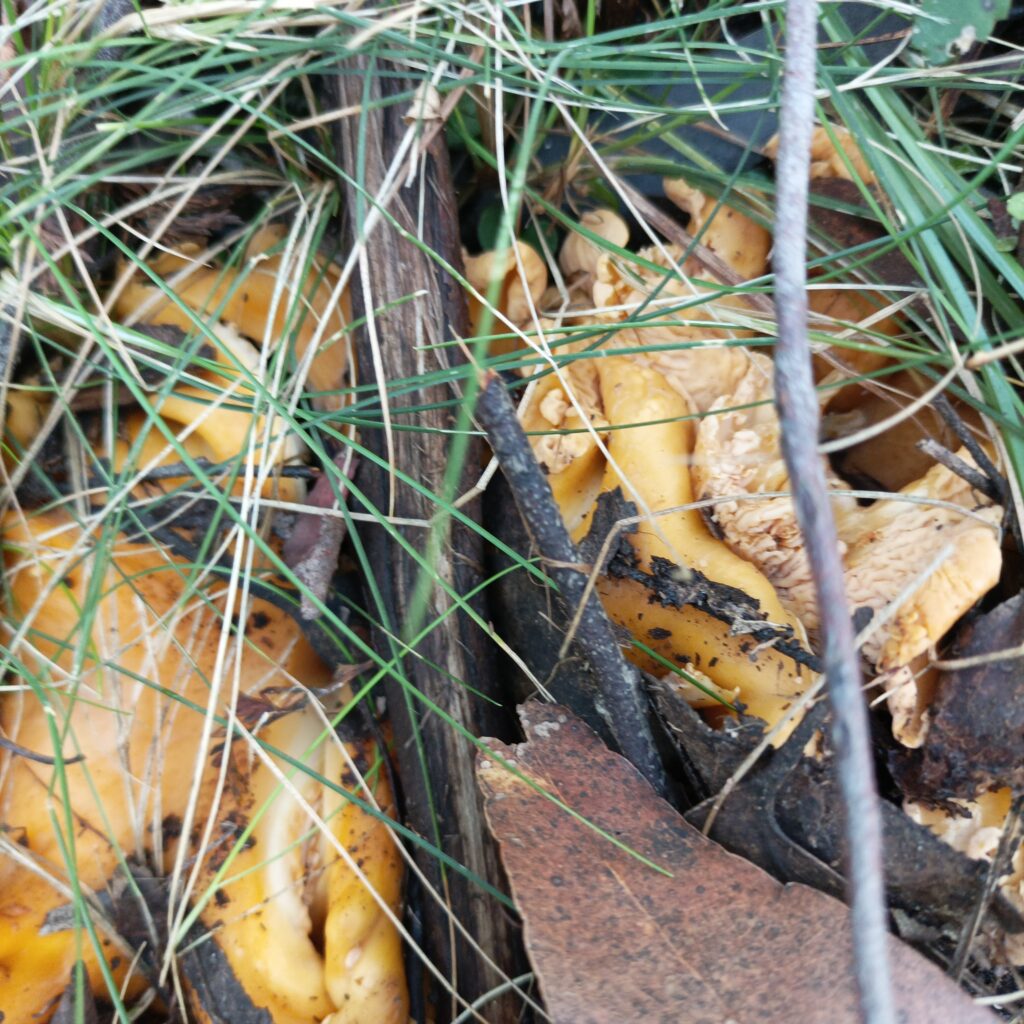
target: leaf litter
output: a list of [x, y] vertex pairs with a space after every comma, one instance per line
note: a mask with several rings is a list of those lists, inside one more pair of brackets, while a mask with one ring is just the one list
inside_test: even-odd
[[[852, 970], [853, 960], [848, 910], [840, 901], [802, 885], [783, 885], [702, 835], [656, 794], [627, 761], [607, 749], [590, 730], [560, 706], [530, 702], [519, 710], [527, 742], [510, 746], [488, 739], [489, 753], [477, 756], [488, 824], [498, 839], [512, 891], [523, 917], [526, 945], [554, 1022], [666, 1022], [700, 1024], [790, 1021], [842, 1024], [859, 1020]], [[926, 960], [894, 937], [888, 941], [901, 1021], [982, 1022], [994, 1019]], [[635, 857], [608, 842], [597, 830], [611, 832]], [[586, 821], [568, 815], [550, 796], [568, 805]], [[665, 873], [653, 870], [638, 858], [655, 862]]]

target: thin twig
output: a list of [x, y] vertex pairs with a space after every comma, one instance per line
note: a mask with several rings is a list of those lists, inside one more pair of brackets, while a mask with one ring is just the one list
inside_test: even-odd
[[[54, 757], [37, 753], [24, 747], [5, 737], [0, 736], [0, 748], [8, 751], [15, 755], [40, 764], [50, 766], [56, 766], [58, 762]], [[77, 764], [85, 760], [84, 755], [76, 755], [68, 758], [63, 758], [61, 763], [65, 765]]]
[[932, 438], [926, 438], [917, 442], [917, 448], [970, 485], [972, 489], [996, 502], [1002, 501], [1005, 488]]
[[587, 595], [587, 570], [567, 532], [549, 484], [532, 451], [501, 378], [491, 370], [483, 377], [476, 413], [507, 480], [517, 506], [570, 614], [579, 609], [576, 639], [595, 676], [598, 689], [597, 709], [622, 752], [661, 795], [667, 791], [665, 775], [652, 738], [639, 672], [626, 661], [597, 595]]
[[940, 393], [933, 401], [933, 406], [971, 455], [980, 469], [1000, 490], [1001, 496], [993, 500], [1004, 500], [1006, 489], [1006, 483], [998, 468], [970, 429], [945, 395]]
[[[183, 462], [176, 463], [155, 467], [137, 478], [141, 482], [148, 482], [194, 476], [191, 468]], [[274, 475], [284, 478], [294, 478], [310, 480], [318, 480], [324, 475], [319, 467], [296, 465], [294, 466], [282, 466], [274, 468]], [[235, 471], [238, 467], [234, 461], [214, 462], [205, 457], [200, 456], [193, 459], [194, 464], [211, 476]]]
[[824, 661], [832, 709], [832, 736], [845, 812], [849, 893], [857, 986], [862, 1020], [867, 1024], [894, 1024], [895, 1018], [890, 975], [881, 846], [881, 817], [876, 788], [868, 716], [863, 697], [852, 621], [849, 612], [835, 526], [824, 469], [818, 452], [819, 410], [814, 384], [808, 335], [806, 251], [811, 138], [815, 112], [817, 0], [788, 0], [786, 10], [786, 54], [780, 118], [780, 142], [776, 172], [777, 194], [773, 261], [779, 338], [776, 353], [776, 398], [782, 431], [782, 448], [795, 495], [796, 509], [813, 573], [821, 622]]

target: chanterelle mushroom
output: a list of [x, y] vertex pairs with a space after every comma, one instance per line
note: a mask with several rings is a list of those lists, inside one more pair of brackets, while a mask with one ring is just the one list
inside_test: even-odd
[[[611, 344], [616, 348], [637, 348], [636, 360], [657, 369], [679, 393], [688, 397], [699, 411], [705, 410], [722, 394], [732, 390], [748, 366], [746, 354], [735, 342], [750, 335], [750, 331], [736, 324], [737, 315], [748, 308], [734, 296], [723, 297], [720, 289], [674, 273], [671, 263], [682, 259], [683, 252], [679, 246], [668, 246], [664, 251], [650, 247], [637, 254], [638, 264], [629, 266], [604, 254], [598, 262], [592, 298], [603, 322], [617, 326]], [[692, 264], [687, 264], [690, 273], [696, 270]]]
[[[766, 356], [739, 350], [746, 362], [746, 369], [733, 388], [714, 401], [698, 426], [692, 471], [697, 498], [716, 500], [708, 513], [731, 548], [760, 568], [774, 585], [785, 605], [795, 612], [810, 631], [816, 630], [818, 621], [811, 573], [792, 501], [788, 474], [781, 452], [781, 429], [774, 405], [774, 363]], [[840, 516], [856, 507], [853, 498], [838, 498], [836, 510]], [[845, 484], [830, 474], [832, 488], [845, 488]]]
[[[499, 252], [490, 251], [474, 256], [463, 253], [466, 279], [480, 296], [487, 299], [495, 275], [500, 269], [501, 277], [495, 308], [515, 326], [526, 325], [536, 310], [547, 286], [548, 274], [546, 263], [533, 247], [521, 241], [515, 245]], [[485, 313], [484, 303], [474, 293], [468, 293], [470, 318], [474, 332], [479, 334]], [[491, 345], [492, 354], [504, 354], [520, 347], [518, 339], [499, 339]], [[492, 329], [500, 333], [508, 329], [496, 321]]]
[[[812, 179], [825, 178], [839, 178], [849, 180], [858, 180], [866, 185], [876, 184], [876, 179], [865, 159], [855, 138], [845, 126], [837, 124], [817, 125], [812, 134], [810, 175]], [[778, 149], [779, 137], [775, 134], [764, 147], [765, 154], [774, 160]]]
[[667, 178], [662, 181], [666, 196], [689, 215], [688, 231], [728, 264], [743, 278], [749, 280], [765, 274], [768, 268], [768, 256], [771, 246], [771, 236], [766, 229], [728, 204], [718, 202], [712, 197], [697, 189], [681, 178]]
[[[600, 490], [621, 490], [646, 518], [631, 539], [640, 566], [648, 571], [659, 558], [680, 566], [680, 580], [693, 570], [717, 584], [725, 584], [758, 605], [758, 614], [782, 631], [788, 627], [796, 643], [805, 635], [798, 621], [782, 608], [771, 585], [753, 565], [738, 557], [710, 533], [699, 512], [693, 509], [688, 465], [692, 443], [691, 405], [661, 373], [626, 356], [608, 356], [591, 361], [598, 377], [600, 413], [610, 429], [607, 437], [608, 463], [596, 448], [592, 453], [598, 468], [603, 468]], [[645, 646], [699, 679], [706, 677], [720, 693], [736, 693], [752, 713], [774, 724], [810, 680], [810, 673], [767, 643], [762, 649], [745, 633], [693, 606], [675, 607], [656, 599], [656, 595], [634, 580], [602, 578], [596, 587], [613, 620], [626, 627]], [[548, 476], [569, 526], [576, 524], [582, 503], [591, 511], [597, 494], [578, 494], [562, 480], [566, 466]], [[523, 416], [527, 424], [535, 421], [545, 400], [534, 397]], [[645, 666], [663, 676], [664, 665], [631, 651]], [[577, 536], [587, 531], [589, 515], [577, 525]], [[591, 487], [598, 469], [588, 464], [587, 472]]]
[[[332, 678], [292, 617], [272, 602], [249, 599], [222, 584], [222, 576], [157, 544], [129, 541], [116, 532], [121, 518], [133, 526], [148, 499], [183, 481], [164, 479], [135, 488], [129, 514], [78, 522], [68, 511], [9, 512], [1, 525], [6, 569], [2, 627], [27, 681], [0, 700], [4, 734], [44, 758], [65, 758], [60, 766], [4, 754], [0, 786], [4, 831], [15, 838], [0, 853], [0, 1016], [16, 1021], [47, 1021], [77, 961], [83, 962], [94, 991], [104, 989], [103, 962], [129, 996], [156, 979], [141, 978], [144, 962], [111, 926], [100, 895], [126, 880], [126, 858], [169, 873], [177, 856], [186, 863], [178, 900], [195, 899], [210, 949], [218, 949], [239, 984], [232, 1007], [198, 1005], [193, 976], [183, 969], [179, 986], [198, 1019], [265, 1019], [272, 1024], [405, 1024], [408, 1012], [400, 939], [393, 923], [400, 899], [401, 861], [385, 820], [349, 799], [390, 812], [391, 796], [375, 743], [341, 745], [316, 702]], [[276, 285], [256, 270], [246, 280], [249, 292], [227, 294], [214, 271], [174, 259], [189, 281], [183, 297], [198, 315], [212, 302], [238, 327], [214, 320], [194, 365], [152, 399], [152, 415], [130, 410], [120, 417], [109, 458], [116, 471], [202, 457], [268, 471], [300, 455], [303, 449], [259, 398], [264, 362], [251, 343], [280, 328], [267, 309]], [[296, 328], [299, 353], [345, 323], [329, 303], [331, 268], [322, 268], [316, 288], [295, 287], [313, 311], [317, 330]], [[147, 312], [132, 306], [126, 312], [190, 326], [193, 318], [157, 291], [135, 283], [125, 293], [135, 302], [155, 301]], [[339, 397], [345, 348], [317, 349], [312, 363], [328, 399]], [[267, 556], [248, 550], [243, 561], [252, 581], [270, 572]], [[172, 505], [159, 525], [182, 541]], [[256, 253], [264, 271], [282, 269], [275, 256]], [[102, 508], [104, 496], [90, 489], [81, 502]], [[270, 481], [278, 496], [296, 496], [285, 481]], [[98, 939], [91, 943], [80, 917], [87, 914]], [[243, 735], [225, 734], [228, 721], [242, 724]], [[188, 888], [193, 863], [201, 888]], [[174, 949], [192, 938], [172, 935]], [[261, 743], [276, 749], [260, 759]], [[226, 788], [217, 795], [224, 764]]]
[[[581, 273], [592, 279], [596, 272], [597, 265], [604, 251], [582, 233], [573, 232], [569, 234], [562, 246], [559, 256], [559, 267], [568, 278]], [[580, 226], [589, 232], [602, 238], [622, 249], [628, 242], [629, 234], [628, 225], [616, 214], [606, 208], [585, 212], [580, 218]]]
[[[898, 599], [901, 603], [889, 620], [870, 633], [863, 652], [880, 671], [890, 671], [907, 664], [933, 644], [997, 581], [1001, 565], [998, 531], [1002, 511], [945, 468], [937, 466], [890, 498], [863, 510], [849, 497], [835, 498], [837, 527], [845, 563], [847, 592], [852, 607], [879, 611]], [[766, 357], [751, 355], [750, 368], [734, 392], [714, 403], [711, 414], [700, 422], [695, 452], [694, 479], [699, 497], [716, 499], [712, 514], [728, 545], [760, 567], [777, 588], [785, 604], [798, 614], [809, 630], [817, 629], [818, 617], [811, 575], [792, 503], [788, 497], [758, 497], [771, 492], [788, 492], [792, 489], [779, 446], [779, 427], [773, 404], [773, 366]], [[847, 491], [846, 483], [831, 475], [832, 488]], [[936, 568], [931, 565], [949, 545], [951, 549]]]

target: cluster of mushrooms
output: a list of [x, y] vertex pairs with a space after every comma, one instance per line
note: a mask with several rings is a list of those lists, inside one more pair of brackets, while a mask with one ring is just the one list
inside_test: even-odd
[[[117, 321], [150, 328], [209, 329], [173, 387], [150, 395], [151, 408], [123, 410], [114, 434], [95, 441], [115, 474], [138, 467], [120, 493], [83, 493], [36, 509], [12, 508], [3, 519], [5, 640], [23, 669], [0, 701], [5, 750], [0, 758], [0, 1012], [11, 1021], [48, 1020], [81, 961], [95, 991], [116, 987], [126, 1000], [169, 990], [200, 1020], [214, 1019], [193, 972], [178, 969], [182, 951], [213, 945], [251, 1006], [265, 1010], [274, 1024], [403, 1024], [409, 1013], [398, 925], [403, 862], [386, 820], [395, 813], [382, 753], [373, 742], [342, 742], [331, 719], [352, 695], [313, 651], [294, 617], [161, 544], [95, 513], [106, 501], [146, 503], [195, 480], [151, 471], [189, 459], [244, 467], [221, 484], [238, 499], [295, 507], [303, 501], [303, 482], [277, 473], [306, 454], [260, 395], [280, 338], [294, 339], [294, 357], [323, 408], [330, 411], [348, 370], [345, 296], [335, 268], [312, 257], [300, 274], [284, 258], [285, 234], [274, 226], [254, 234], [236, 265], [216, 265], [185, 245], [150, 264], [169, 290], [136, 271], [112, 309]], [[520, 414], [573, 537], [589, 534], [601, 496], [618, 490], [637, 512], [630, 543], [641, 571], [669, 563], [755, 600], [765, 621], [809, 648], [819, 619], [779, 442], [770, 351], [755, 344], [760, 329], [743, 297], [677, 244], [659, 244], [630, 254], [626, 224], [610, 210], [585, 213], [558, 256], [563, 287], [549, 290], [546, 263], [524, 242], [500, 256], [508, 270], [496, 306], [548, 366], [527, 389]], [[881, 340], [903, 330], [878, 294], [824, 286], [810, 293], [817, 345], [823, 421], [832, 437], [853, 438], [829, 468], [850, 606], [861, 611], [862, 654], [888, 704], [897, 740], [918, 747], [927, 733], [937, 643], [999, 579], [1003, 510], [913, 443], [941, 428], [922, 401], [923, 385], [910, 371], [866, 380], [889, 361]], [[784, 738], [795, 724], [796, 701], [816, 682], [812, 670], [778, 647], [690, 605], [666, 608], [637, 580], [604, 575], [595, 584], [608, 613], [634, 639], [627, 653], [719, 724], [740, 706]], [[743, 280], [766, 274], [771, 238], [754, 220], [677, 179], [664, 190], [689, 215], [688, 231]], [[1010, 803], [1004, 791], [964, 804], [960, 817], [908, 804], [907, 811], [970, 856], [992, 856]], [[165, 884], [164, 920], [154, 923], [148, 955], [125, 941], [123, 907], [138, 906], [145, 871]], [[854, 145], [835, 129], [815, 135], [814, 176], [872, 178]], [[53, 407], [30, 390], [10, 392], [7, 451], [28, 450]], [[252, 579], [268, 573], [276, 537], [234, 530], [226, 547]], [[472, 311], [480, 324], [496, 254], [466, 260]], [[889, 492], [865, 505], [845, 479], [864, 466]], [[1024, 867], [1019, 852], [1002, 890], [1024, 908]], [[968, 417], [984, 446], [997, 456], [982, 423]], [[1024, 964], [1024, 949], [1006, 944], [1006, 958]], [[842, 345], [869, 329], [872, 345]], [[884, 432], [895, 411], [920, 406]]]
[[[577, 541], [587, 535], [601, 495], [619, 488], [640, 522], [629, 539], [642, 570], [666, 559], [683, 579], [695, 570], [756, 600], [765, 618], [805, 644], [815, 639], [819, 620], [810, 568], [802, 542], [781, 450], [770, 350], [751, 343], [771, 331], [734, 288], [717, 279], [710, 261], [691, 256], [678, 244], [658, 244], [629, 253], [627, 224], [610, 210], [586, 212], [559, 252], [560, 287], [549, 286], [542, 259], [522, 243], [506, 255], [508, 320], [536, 352], [520, 416], [571, 533]], [[904, 329], [883, 298], [867, 286], [857, 290], [813, 283], [809, 296], [823, 427], [841, 451], [827, 466], [850, 607], [856, 614], [871, 697], [885, 695], [896, 739], [907, 748], [919, 747], [927, 734], [938, 644], [959, 619], [998, 582], [1002, 565], [1002, 508], [915, 444], [928, 436], [956, 449], [956, 437], [923, 399], [930, 383], [907, 370], [876, 374], [892, 362], [884, 341]], [[795, 725], [797, 699], [815, 680], [813, 673], [771, 643], [754, 643], [746, 633], [694, 607], [667, 607], [641, 582], [602, 574], [595, 583], [608, 615], [633, 638], [626, 654], [720, 724], [736, 706], [764, 721], [780, 743]], [[665, 194], [689, 215], [687, 230], [743, 281], [766, 275], [772, 237], [750, 217], [679, 179], [664, 181]], [[907, 802], [906, 812], [972, 858], [993, 856], [1009, 805], [1009, 790], [961, 802], [958, 816]], [[834, 126], [815, 133], [812, 176], [876, 183], [851, 138]], [[1024, 859], [1019, 852], [1001, 889], [1024, 908]], [[960, 410], [985, 450], [996, 459], [995, 444], [980, 420], [966, 407]], [[842, 475], [861, 479], [866, 471], [884, 490], [868, 502]], [[1003, 935], [1002, 957], [1024, 964], [1024, 944]], [[957, 457], [974, 467], [970, 452], [959, 447]]]
[[[172, 293], [136, 272], [112, 309], [116, 323], [178, 328], [197, 345], [173, 387], [149, 394], [150, 410], [123, 409], [114, 436], [95, 440], [119, 481], [127, 466], [135, 470], [122, 492], [83, 495], [37, 509], [13, 508], [2, 522], [6, 583], [3, 612], [7, 644], [23, 666], [0, 703], [3, 735], [34, 757], [4, 753], [0, 770], [3, 832], [0, 838], [0, 1016], [9, 1021], [47, 1021], [81, 961], [94, 992], [120, 991], [127, 1003], [169, 992], [198, 1021], [251, 1018], [263, 1012], [276, 1024], [405, 1024], [409, 1010], [398, 922], [403, 863], [387, 821], [396, 813], [381, 750], [372, 742], [341, 742], [331, 720], [352, 695], [313, 651], [294, 617], [273, 603], [243, 594], [245, 578], [271, 577], [268, 555], [245, 530], [228, 531], [225, 551], [243, 570], [235, 582], [187, 558], [115, 516], [126, 503], [159, 511], [167, 494], [204, 496], [194, 477], [152, 471], [191, 460], [237, 467], [208, 484], [228, 489], [239, 502], [301, 505], [305, 484], [277, 472], [306, 454], [263, 399], [273, 346], [292, 338], [296, 358], [327, 409], [336, 401], [347, 371], [346, 313], [335, 267], [312, 258], [302, 274], [284, 259], [286, 233], [274, 226], [256, 232], [233, 267], [205, 261], [188, 245], [154, 260], [150, 270], [172, 284]], [[12, 393], [7, 425], [7, 449], [28, 449], [51, 407], [30, 390]], [[161, 879], [162, 902], [142, 899], [145, 878]], [[221, 991], [223, 1006], [202, 987], [204, 977]], [[126, 942], [125, 919], [145, 926]], [[265, 545], [279, 549], [280, 540], [266, 531]]]

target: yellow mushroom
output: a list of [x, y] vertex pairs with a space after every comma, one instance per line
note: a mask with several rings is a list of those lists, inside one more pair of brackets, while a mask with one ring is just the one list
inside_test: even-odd
[[670, 265], [670, 259], [679, 260], [683, 254], [679, 247], [668, 246], [666, 250], [644, 249], [637, 256], [660, 269], [654, 270], [645, 265], [628, 266], [606, 254], [599, 259], [593, 290], [594, 306], [600, 311], [599, 319], [615, 329], [607, 347], [618, 349], [637, 349], [635, 359], [660, 371], [675, 389], [688, 398], [698, 411], [704, 411], [722, 394], [730, 390], [746, 370], [748, 358], [737, 340], [749, 337], [750, 331], [736, 324], [737, 313], [749, 313], [748, 307], [736, 295], [723, 295], [715, 288], [675, 274]]
[[[766, 355], [742, 352], [747, 368], [730, 390], [716, 400], [698, 426], [693, 465], [693, 483], [698, 498], [715, 500], [708, 513], [732, 550], [758, 567], [772, 583], [785, 606], [798, 615], [809, 631], [815, 631], [818, 623], [812, 576], [791, 496], [789, 476], [781, 451], [781, 429], [774, 405], [774, 364]], [[833, 502], [835, 514], [840, 518], [857, 506], [853, 498], [835, 498]], [[829, 472], [829, 484], [832, 489], [846, 489], [845, 483]]]
[[[568, 234], [562, 246], [559, 256], [559, 266], [566, 278], [581, 274], [593, 280], [600, 257], [605, 250], [581, 233], [573, 231]], [[625, 222], [615, 213], [605, 208], [583, 213], [579, 220], [580, 226], [619, 248], [624, 248], [629, 238], [629, 230]]]
[[568, 527], [572, 531], [578, 527], [600, 493], [605, 459], [596, 439], [604, 437], [605, 420], [601, 410], [599, 384], [596, 368], [593, 360], [574, 360], [561, 368], [560, 375], [549, 373], [537, 382], [521, 413], [522, 426], [530, 437], [535, 456], [548, 473], [549, 481]]
[[[218, 808], [221, 840], [206, 852], [198, 890], [211, 896], [201, 915], [254, 1005], [268, 1009], [275, 1024], [404, 1024], [408, 1017], [400, 935], [388, 915], [399, 911], [402, 865], [385, 819], [395, 813], [387, 783], [378, 767], [370, 793], [364, 792], [342, 756], [340, 743], [332, 736], [325, 738], [323, 720], [310, 706], [298, 706], [258, 730], [258, 738], [275, 751], [267, 756], [275, 771], [238, 740], [233, 749], [226, 796]], [[316, 779], [314, 773], [365, 801], [374, 798], [381, 804], [382, 821]], [[347, 744], [348, 756], [358, 760], [374, 749]], [[311, 811], [320, 816], [322, 827], [312, 819]]]
[[[396, 914], [400, 906], [402, 869], [397, 848], [385, 821], [363, 811], [357, 804], [331, 792], [325, 803], [334, 842], [325, 848], [323, 857], [327, 873], [327, 905], [324, 925], [325, 983], [335, 1010], [323, 1024], [407, 1024], [408, 1000], [402, 966], [402, 948], [399, 933], [381, 909], [380, 900]], [[367, 795], [357, 790], [354, 779], [340, 755], [340, 746], [335, 744], [326, 748], [324, 773], [329, 779], [341, 781], [365, 800]], [[372, 793], [383, 814], [393, 818], [396, 811], [386, 780], [378, 771]], [[347, 858], [338, 854], [338, 848], [347, 851]], [[349, 745], [350, 757], [358, 753]]]
[[[543, 259], [531, 245], [517, 241], [515, 246], [499, 251], [488, 251], [475, 256], [463, 254], [466, 280], [483, 299], [487, 300], [496, 273], [501, 273], [500, 286], [494, 308], [513, 324], [519, 326], [527, 324], [538, 308], [548, 283], [548, 270]], [[484, 320], [485, 306], [477, 294], [467, 293], [471, 325], [475, 334], [479, 334]], [[489, 348], [492, 355], [501, 355], [520, 348], [520, 339], [513, 337], [494, 341]], [[494, 321], [490, 330], [501, 333], [508, 330], [498, 321]]]
[[[274, 345], [294, 336], [296, 361], [304, 359], [311, 345], [316, 344], [307, 380], [323, 408], [341, 408], [345, 402], [339, 390], [344, 386], [348, 366], [346, 332], [351, 313], [347, 289], [338, 293], [339, 272], [335, 266], [313, 256], [310, 269], [298, 273], [302, 283], [296, 286], [296, 271], [281, 251], [287, 235], [281, 226], [271, 225], [254, 232], [237, 267], [211, 268], [182, 256], [164, 254], [152, 262], [152, 270], [171, 281], [176, 298], [203, 319], [221, 320], [231, 325], [262, 348], [267, 341]], [[137, 271], [118, 298], [113, 311], [119, 319], [141, 314], [144, 323], [173, 325], [191, 334], [197, 329], [194, 318], [159, 288]]]
[[[1001, 560], [998, 527], [1003, 512], [943, 466], [936, 466], [888, 499], [860, 509], [851, 497], [833, 498], [850, 607], [879, 611], [898, 599], [900, 603], [887, 623], [874, 630], [863, 645], [864, 654], [880, 673], [906, 666], [933, 644], [999, 579]], [[794, 611], [813, 634], [819, 622], [813, 580], [791, 498], [762, 496], [773, 492], [787, 494], [792, 489], [780, 448], [780, 428], [773, 404], [773, 364], [763, 356], [750, 355], [750, 368], [733, 393], [719, 400], [698, 428], [694, 479], [699, 497], [716, 499], [712, 514], [729, 547], [758, 566], [776, 587], [786, 607]], [[843, 480], [830, 473], [830, 487], [841, 491], [849, 489]], [[934, 567], [928, 567], [951, 544], [953, 549]], [[970, 455], [962, 450], [959, 456], [971, 465]]]
[[[810, 179], [837, 178], [860, 182], [865, 185], [876, 184], [876, 179], [851, 132], [841, 124], [817, 125], [812, 133]], [[779, 135], [774, 135], [764, 147], [765, 154], [771, 159], [776, 159], [779, 143]]]
[[[196, 822], [210, 814], [217, 758], [199, 758], [203, 719], [223, 628], [222, 596], [197, 594], [185, 567], [149, 545], [118, 543], [102, 561], [93, 542], [68, 516], [48, 512], [23, 522], [10, 515], [3, 526], [10, 594], [4, 617], [15, 629], [33, 609], [31, 647], [20, 655], [47, 684], [46, 705], [34, 694], [8, 695], [2, 706], [4, 734], [43, 756], [54, 754], [50, 723], [67, 732], [63, 756], [84, 755], [84, 761], [66, 767], [67, 798], [55, 780], [55, 769], [19, 757], [7, 762], [1, 792], [5, 824], [25, 855], [45, 865], [42, 877], [9, 855], [0, 857], [0, 963], [5, 979], [0, 1008], [11, 1020], [34, 1020], [62, 990], [80, 950], [75, 928], [39, 935], [49, 913], [70, 902], [71, 876], [58, 830], [68, 810], [76, 823], [73, 852], [75, 871], [85, 891], [102, 892], [114, 878], [123, 856], [171, 858], [160, 837], [168, 823], [183, 820], [194, 771], [203, 776]], [[399, 938], [387, 915], [332, 847], [314, 860], [326, 874], [321, 901], [328, 905], [318, 927], [326, 939], [326, 958], [317, 948], [307, 901], [316, 887], [307, 880], [311, 824], [288, 792], [277, 795], [274, 775], [262, 765], [234, 772], [218, 812], [224, 820], [242, 821], [243, 811], [267, 806], [219, 899], [214, 899], [203, 916], [251, 1000], [270, 1009], [274, 1024], [315, 1024], [328, 1014], [347, 1023], [400, 1020], [405, 991]], [[309, 648], [292, 619], [270, 604], [254, 600], [235, 652], [243, 696], [259, 701], [264, 693], [290, 689], [295, 679], [312, 688], [327, 684], [330, 674]], [[300, 771], [291, 782], [321, 812], [339, 843], [354, 854], [387, 907], [398, 910], [401, 865], [386, 825]], [[290, 712], [260, 731], [258, 738], [298, 758], [331, 781], [353, 788], [321, 745], [315, 761], [309, 751], [322, 730], [320, 719], [308, 709]], [[98, 959], [86, 943], [85, 960], [94, 989], [103, 990]], [[107, 935], [105, 956], [120, 955], [122, 976], [132, 953]], [[385, 781], [378, 778], [374, 791], [386, 814], [393, 809]], [[214, 862], [234, 835], [217, 831], [209, 858]], [[225, 717], [231, 688], [227, 682], [215, 713]], [[96, 609], [91, 631], [82, 625], [82, 608]], [[247, 753], [236, 740], [233, 758]], [[363, 1008], [354, 1016], [345, 1008], [357, 1003]]]
[[[191, 593], [188, 570], [152, 546], [116, 542], [108, 556], [99, 556], [95, 537], [79, 528], [69, 516], [53, 512], [21, 520], [9, 513], [3, 524], [5, 564], [9, 589], [4, 611], [8, 633], [25, 623], [31, 629], [18, 655], [43, 682], [44, 694], [23, 691], [5, 696], [1, 709], [5, 735], [22, 746], [49, 757], [55, 755], [51, 726], [68, 735], [60, 748], [64, 757], [84, 756], [84, 761], [65, 768], [66, 796], [55, 769], [20, 757], [8, 760], [2, 784], [3, 820], [12, 835], [22, 837], [24, 852], [46, 865], [41, 878], [8, 854], [0, 858], [0, 969], [6, 977], [0, 1007], [11, 1020], [31, 1020], [62, 990], [79, 949], [76, 929], [38, 935], [48, 913], [70, 902], [71, 869], [64, 856], [62, 829], [69, 813], [76, 825], [71, 854], [77, 878], [86, 891], [102, 892], [117, 871], [120, 857], [158, 854], [164, 824], [183, 815], [202, 726], [202, 715], [174, 698], [205, 706], [222, 624], [217, 611]], [[292, 676], [316, 685], [327, 673], [281, 612], [256, 600], [250, 618], [264, 623], [253, 642], [239, 648], [240, 675], [247, 686], [284, 685]], [[104, 987], [95, 955], [86, 942], [84, 953], [94, 991]], [[92, 609], [93, 626], [83, 625], [83, 609]]]
[[[256, 729], [257, 739], [300, 759], [302, 771], [270, 756], [293, 786], [279, 792], [273, 770], [239, 739], [230, 744], [228, 787], [215, 801], [223, 740], [204, 740], [207, 713], [227, 721], [234, 697], [259, 704], [282, 692], [313, 693], [331, 680], [294, 619], [272, 603], [250, 599], [243, 619], [227, 620], [228, 592], [221, 579], [153, 544], [134, 543], [97, 526], [82, 526], [65, 510], [23, 515], [10, 511], [1, 523], [7, 587], [2, 604], [4, 637], [37, 690], [17, 689], [0, 700], [0, 722], [8, 739], [42, 756], [73, 759], [59, 767], [4, 753], [0, 778], [0, 804], [9, 841], [0, 856], [0, 1011], [11, 1021], [46, 1020], [80, 956], [95, 992], [104, 990], [103, 960], [130, 997], [146, 984], [139, 974], [129, 977], [134, 953], [92, 907], [102, 948], [94, 950], [72, 917], [66, 927], [54, 927], [79, 890], [89, 899], [111, 887], [129, 857], [169, 872], [182, 841], [205, 872], [194, 895], [212, 897], [201, 916], [252, 1003], [266, 1007], [274, 1024], [391, 1024], [407, 1016], [400, 938], [391, 920], [399, 905], [402, 867], [387, 825], [339, 793], [356, 789], [355, 777], [339, 768], [340, 745], [331, 736], [316, 744], [323, 721], [307, 701]], [[249, 456], [253, 469], [297, 458], [303, 450], [257, 402], [260, 356], [244, 335], [263, 337], [251, 303], [232, 318], [238, 330], [221, 320], [213, 325], [216, 346], [206, 346], [170, 392], [153, 398], [155, 421], [135, 410], [122, 415], [110, 457], [115, 470], [181, 460], [158, 425], [175, 434], [187, 456], [231, 463]], [[221, 814], [236, 823], [259, 807], [262, 813], [237, 858], [234, 875], [217, 879], [216, 859], [230, 853], [236, 834], [216, 831], [209, 847], [195, 848], [207, 819]], [[389, 787], [379, 771], [360, 797], [394, 813]], [[177, 486], [189, 477], [140, 485], [131, 497], [137, 504], [158, 487]], [[186, 974], [182, 982], [197, 1019], [208, 1019]], [[204, 281], [192, 280], [197, 307], [210, 297]], [[272, 481], [280, 496], [297, 497], [289, 481]], [[371, 748], [348, 747], [350, 757], [367, 762]], [[256, 555], [249, 568], [255, 577], [266, 569], [265, 558]], [[312, 808], [326, 824], [318, 835], [306, 808]], [[196, 827], [175, 838], [188, 814]]]
[[[649, 569], [655, 556], [665, 558], [687, 569], [697, 570], [713, 581], [736, 587], [759, 604], [769, 623], [792, 627], [796, 640], [804, 638], [800, 623], [783, 609], [766, 577], [711, 535], [698, 510], [686, 507], [694, 500], [688, 472], [693, 430], [688, 403], [655, 369], [638, 365], [627, 357], [609, 357], [596, 361], [605, 415], [611, 427], [643, 424], [609, 432], [610, 462], [605, 471], [603, 490], [622, 488], [626, 497], [652, 516], [631, 539], [642, 566]], [[773, 725], [809, 681], [809, 673], [770, 647], [759, 651], [751, 638], [731, 635], [730, 626], [691, 606], [675, 609], [660, 606], [639, 582], [601, 578], [597, 588], [611, 617], [645, 644], [679, 666], [696, 668], [724, 691], [736, 691], [748, 710]], [[642, 657], [644, 665], [664, 675], [664, 669]], [[586, 532], [586, 520], [575, 532]]]
[[[912, 819], [925, 826], [950, 846], [973, 859], [991, 861], [995, 856], [1002, 837], [1012, 798], [1009, 788], [981, 794], [974, 801], [957, 801], [959, 814], [914, 803], [905, 804], [904, 809]], [[999, 964], [1024, 965], [1024, 935], [1009, 933], [987, 919], [982, 925], [975, 949], [989, 960]], [[1010, 861], [1010, 871], [999, 880], [998, 891], [1020, 911], [1024, 913], [1024, 847], [1019, 844]]]
[[695, 188], [681, 178], [665, 178], [662, 183], [666, 196], [689, 215], [688, 231], [746, 280], [760, 277], [768, 271], [768, 257], [771, 247], [771, 236], [769, 231], [727, 203], [720, 203], [714, 198]]

